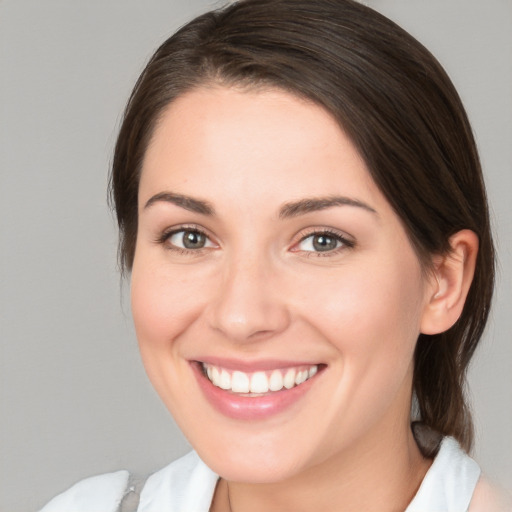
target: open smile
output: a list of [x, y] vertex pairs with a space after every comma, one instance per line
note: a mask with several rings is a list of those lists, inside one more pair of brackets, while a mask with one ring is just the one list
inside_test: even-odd
[[318, 365], [313, 365], [294, 367], [265, 371], [247, 372], [239, 370], [232, 370], [211, 364], [206, 363], [202, 363], [203, 372], [212, 383], [215, 386], [224, 390], [239, 394], [256, 397], [269, 392], [276, 392], [280, 391], [284, 388], [288, 390], [305, 382], [317, 374], [318, 370]]
[[270, 417], [283, 411], [299, 400], [308, 392], [326, 368], [326, 364], [300, 364], [292, 366], [282, 365], [274, 368], [254, 370], [242, 369], [242, 365], [235, 369], [237, 365], [197, 361], [193, 361], [191, 365], [199, 385], [206, 399], [217, 411], [230, 418], [242, 420], [261, 420]]

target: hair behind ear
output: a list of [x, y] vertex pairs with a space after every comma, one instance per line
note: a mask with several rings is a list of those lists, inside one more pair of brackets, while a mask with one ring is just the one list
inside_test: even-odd
[[494, 280], [494, 255], [489, 231], [484, 232], [484, 240], [480, 240], [472, 230], [461, 230], [450, 238], [450, 249], [446, 254], [434, 257], [432, 296], [422, 319], [422, 330], [416, 346], [414, 379], [413, 384], [421, 421], [438, 432], [455, 437], [468, 452], [472, 447], [474, 432], [470, 409], [465, 398], [466, 375], [469, 362], [475, 350], [485, 326], [489, 310]]

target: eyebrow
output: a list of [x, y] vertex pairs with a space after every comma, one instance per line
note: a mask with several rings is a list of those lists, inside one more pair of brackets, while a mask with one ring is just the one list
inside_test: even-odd
[[[354, 199], [342, 196], [326, 196], [328, 197], [305, 198], [298, 201], [285, 203], [280, 209], [279, 214], [279, 219], [285, 219], [295, 217], [309, 213], [326, 209], [337, 206], [349, 206], [361, 208], [374, 214], [378, 215], [376, 210], [364, 202]], [[144, 209], [146, 209], [158, 202], [165, 202], [173, 204], [192, 212], [208, 216], [215, 216], [215, 210], [212, 204], [207, 201], [201, 200], [184, 195], [168, 192], [161, 192], [151, 197], [145, 204]]]
[[318, 211], [337, 206], [349, 206], [361, 208], [374, 214], [378, 215], [376, 210], [364, 202], [354, 199], [342, 196], [327, 196], [329, 197], [307, 198], [294, 202], [285, 203], [280, 210], [279, 217], [282, 219], [294, 217], [312, 212]]
[[165, 202], [174, 204], [189, 211], [209, 216], [213, 216], [215, 213], [213, 206], [209, 202], [193, 198], [189, 196], [168, 192], [161, 192], [151, 197], [145, 204], [144, 209], [146, 209], [158, 202]]

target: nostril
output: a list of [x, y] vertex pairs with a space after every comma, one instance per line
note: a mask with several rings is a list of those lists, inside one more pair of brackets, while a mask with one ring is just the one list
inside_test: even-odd
[[229, 338], [239, 342], [254, 342], [265, 339], [285, 330], [289, 324], [289, 314], [285, 302], [280, 299], [260, 291], [242, 294], [240, 289], [237, 294], [233, 289], [221, 292], [217, 298], [208, 305], [207, 318], [211, 328]]

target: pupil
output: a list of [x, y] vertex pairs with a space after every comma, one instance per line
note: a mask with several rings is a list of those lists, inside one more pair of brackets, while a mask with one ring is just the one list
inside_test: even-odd
[[193, 249], [202, 248], [205, 243], [205, 238], [202, 234], [197, 232], [189, 231], [184, 234], [183, 241], [184, 247], [189, 249]]
[[332, 250], [336, 248], [336, 239], [332, 237], [323, 235], [319, 235], [313, 238], [313, 247], [318, 251], [325, 251]]

